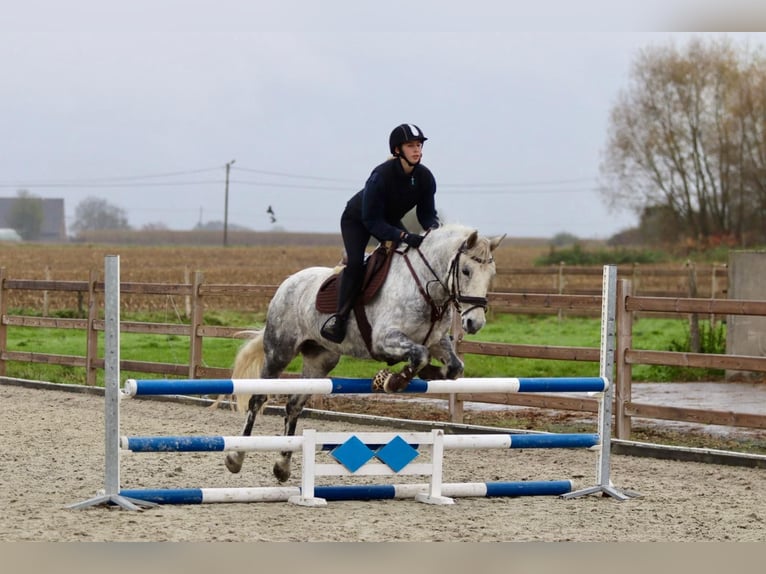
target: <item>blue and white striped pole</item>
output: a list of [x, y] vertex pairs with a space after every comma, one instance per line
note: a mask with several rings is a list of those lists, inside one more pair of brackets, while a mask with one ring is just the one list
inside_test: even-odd
[[[380, 392], [372, 388], [372, 379], [365, 379], [333, 377], [318, 379], [204, 379], [182, 380], [155, 379], [145, 380], [129, 379], [125, 381], [123, 393], [128, 396], [167, 395], [245, 394], [280, 394], [284, 395], [297, 394], [367, 394]], [[608, 379], [600, 377], [524, 378], [460, 378], [453, 380], [431, 380], [413, 379], [402, 393], [413, 394], [494, 393], [512, 393], [527, 392], [531, 393], [560, 392], [604, 392], [608, 386]]]
[[[122, 449], [138, 453], [155, 452], [198, 452], [231, 451], [300, 451], [305, 437], [301, 436], [139, 436], [128, 437], [122, 436], [119, 444]], [[543, 448], [589, 448], [597, 446], [601, 441], [598, 434], [553, 433], [525, 434], [513, 434], [444, 435], [443, 442], [444, 448], [448, 450], [501, 448], [516, 449]], [[336, 442], [317, 445], [326, 450], [334, 448], [342, 443]], [[384, 444], [391, 439], [381, 433], [381, 438], [376, 443]], [[401, 439], [410, 442], [404, 432]], [[348, 439], [357, 435], [347, 433]]]
[[[292, 497], [301, 496], [301, 487], [290, 487], [214, 488], [160, 489], [122, 489], [120, 495], [134, 499], [161, 504], [196, 504], [219, 503], [272, 502], [286, 501]], [[561, 495], [572, 490], [572, 482], [568, 480], [552, 481], [486, 482], [468, 483], [446, 483], [441, 485], [442, 495], [456, 498], [465, 497], [508, 497], [550, 495]], [[423, 483], [392, 485], [358, 485], [314, 486], [314, 496], [329, 501], [412, 499], [418, 494], [427, 493], [430, 485]]]

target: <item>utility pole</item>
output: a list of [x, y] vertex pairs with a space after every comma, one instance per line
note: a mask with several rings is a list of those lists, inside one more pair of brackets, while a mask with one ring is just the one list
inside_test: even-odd
[[230, 162], [226, 163], [225, 192], [224, 222], [223, 233], [223, 245], [225, 248], [228, 244], [228, 219], [229, 177], [231, 165], [235, 163], [236, 159], [232, 159]]

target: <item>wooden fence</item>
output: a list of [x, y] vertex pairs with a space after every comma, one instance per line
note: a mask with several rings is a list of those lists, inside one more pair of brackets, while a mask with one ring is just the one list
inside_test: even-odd
[[[25, 280], [6, 278], [4, 269], [0, 269], [0, 376], [5, 376], [7, 363], [11, 361], [38, 363], [85, 368], [85, 384], [96, 385], [97, 372], [104, 369], [104, 359], [98, 355], [99, 333], [104, 332], [103, 307], [104, 284], [94, 271], [83, 281]], [[640, 296], [634, 294], [631, 279], [618, 279], [617, 346], [615, 361], [615, 438], [630, 439], [632, 417], [766, 429], [766, 416], [733, 412], [663, 406], [635, 403], [631, 399], [632, 366], [637, 364], [679, 366], [766, 372], [766, 357], [639, 350], [632, 347], [633, 318], [636, 313], [658, 313], [674, 316], [701, 314], [708, 316], [743, 315], [766, 316], [766, 301]], [[121, 297], [161, 296], [187, 299], [189, 324], [121, 321], [121, 332], [189, 337], [189, 364], [156, 363], [123, 359], [119, 365], [122, 370], [188, 378], [229, 378], [229, 369], [203, 366], [202, 350], [205, 337], [232, 338], [241, 328], [204, 325], [205, 301], [223, 298], [269, 299], [276, 289], [276, 285], [233, 285], [204, 283], [202, 272], [195, 272], [189, 282], [179, 284], [122, 282]], [[518, 293], [493, 291], [489, 295], [490, 306], [507, 312], [529, 314], [531, 309], [571, 313], [587, 312], [598, 313], [601, 308], [601, 294]], [[7, 330], [14, 327], [77, 329], [87, 331], [86, 356], [55, 355], [36, 351], [8, 350], [7, 345]], [[458, 352], [509, 357], [599, 362], [599, 348], [527, 345], [466, 341], [459, 332], [455, 334]], [[592, 412], [597, 412], [596, 399], [533, 394], [487, 395], [475, 396], [459, 393], [448, 397], [452, 421], [463, 422], [463, 401]], [[78, 293], [85, 306], [85, 318], [67, 318], [12, 315], [8, 313], [10, 296], [19, 291], [38, 293], [41, 300], [50, 292]]]
[[[675, 297], [727, 298], [728, 272], [726, 264], [697, 264], [688, 262], [684, 264], [637, 264], [617, 266], [618, 279], [630, 279], [635, 295]], [[602, 286], [602, 266], [573, 266], [564, 264], [540, 267], [514, 267], [499, 264], [491, 289], [495, 292], [522, 293], [547, 293], [563, 295], [600, 295]], [[266, 266], [261, 262], [253, 268], [244, 267], [240, 256], [229, 261], [224, 259], [211, 271], [204, 272], [208, 283], [230, 283], [233, 276], [239, 278], [238, 283], [247, 285], [278, 284], [288, 276], [307, 266], [308, 257], [286, 263], [282, 258]], [[137, 283], [149, 280], [157, 283], [192, 284], [195, 270], [186, 265], [173, 265], [164, 260], [162, 266], [153, 266], [151, 261], [138, 260], [142, 262], [134, 267], [122, 269], [122, 282]], [[42, 311], [43, 316], [59, 311], [75, 311], [85, 317], [87, 288], [83, 288], [81, 281], [75, 281], [72, 290], [59, 291], [47, 290], [43, 292]], [[225, 291], [215, 297], [205, 297], [206, 308], [236, 311], [264, 311], [270, 298], [268, 292], [259, 293], [252, 297], [240, 297], [238, 292]], [[162, 295], [152, 296], [127, 294], [122, 301], [124, 311], [160, 311], [168, 306], [168, 298]], [[39, 292], [18, 290], [8, 292], [10, 308], [40, 308]], [[21, 273], [28, 279], [52, 280], [54, 273], [48, 265], [25, 267], [13, 273], [18, 277]], [[58, 279], [85, 279], [88, 267], [84, 266], [57, 272]], [[557, 313], [555, 309], [540, 307], [529, 311], [535, 313]], [[190, 295], [185, 295], [183, 313], [189, 314]], [[593, 315], [598, 315], [589, 309], [577, 311]], [[504, 310], [496, 305], [495, 310]]]
[[[728, 271], [726, 263], [700, 264], [688, 261], [683, 264], [626, 264], [617, 266], [618, 279], [630, 279], [634, 293], [650, 296], [726, 298], [728, 286]], [[602, 265], [575, 266], [562, 263], [554, 266], [530, 267], [498, 267], [492, 290], [504, 292], [525, 292], [596, 295], [601, 294]]]

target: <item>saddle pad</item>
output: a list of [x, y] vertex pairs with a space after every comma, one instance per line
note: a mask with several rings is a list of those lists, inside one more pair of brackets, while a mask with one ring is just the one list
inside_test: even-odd
[[[363, 283], [361, 300], [363, 304], [369, 303], [374, 297], [386, 279], [394, 251], [393, 247], [386, 244], [380, 244], [369, 256], [365, 262], [365, 273]], [[340, 278], [343, 272], [343, 268], [339, 273], [331, 275], [322, 284], [317, 292], [316, 303], [316, 310], [322, 313], [335, 313], [337, 308], [337, 293]]]
[[317, 294], [316, 301], [316, 309], [321, 313], [326, 313], [331, 314], [336, 312], [337, 304], [337, 291], [339, 283], [340, 273], [337, 273], [332, 275], [322, 283]]

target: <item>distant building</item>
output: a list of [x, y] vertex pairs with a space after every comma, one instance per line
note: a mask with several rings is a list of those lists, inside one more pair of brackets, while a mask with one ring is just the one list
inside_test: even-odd
[[22, 239], [18, 233], [14, 229], [6, 228], [0, 228], [0, 242], [20, 242]]
[[[38, 241], [45, 242], [63, 242], [67, 241], [64, 198], [40, 198], [43, 209], [43, 219]], [[7, 219], [11, 212], [14, 202], [19, 198], [15, 197], [7, 198], [0, 197], [0, 228], [10, 228], [10, 223]]]

